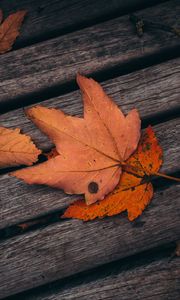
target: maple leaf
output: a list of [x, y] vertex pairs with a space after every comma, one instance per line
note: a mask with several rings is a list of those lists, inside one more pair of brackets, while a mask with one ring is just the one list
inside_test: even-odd
[[63, 218], [77, 218], [85, 221], [92, 220], [98, 217], [101, 218], [107, 216], [115, 215], [127, 210], [128, 214], [128, 219], [131, 221], [138, 217], [149, 203], [153, 196], [153, 187], [148, 179], [146, 183], [147, 176], [155, 174], [159, 169], [162, 163], [162, 150], [158, 143], [157, 139], [152, 128], [149, 126], [143, 135], [136, 151], [127, 161], [119, 183], [115, 190], [108, 195], [103, 201], [87, 206], [83, 200], [76, 201], [71, 205], [67, 209], [62, 217]]
[[13, 130], [2, 127], [0, 127], [0, 168], [9, 167], [9, 166], [26, 165], [31, 165], [36, 161], [37, 161], [38, 156], [41, 152], [42, 151], [38, 150], [31, 140], [29, 136], [20, 133], [20, 129], [17, 128]]
[[33, 121], [55, 144], [58, 155], [47, 161], [39, 165], [26, 169], [14, 172], [13, 175], [25, 181], [30, 184], [46, 184], [53, 187], [64, 189], [65, 192], [71, 194], [85, 194], [86, 203], [90, 204], [103, 199], [105, 195], [112, 191], [118, 183], [122, 171], [121, 164], [136, 150], [140, 135], [140, 120], [138, 112], [134, 109], [125, 117], [118, 107], [105, 93], [99, 84], [93, 80], [84, 77], [78, 74], [77, 81], [83, 94], [84, 106], [84, 118], [73, 117], [65, 114], [61, 110], [50, 109], [40, 106], [28, 109], [27, 114]]
[[[19, 11], [8, 16], [0, 26], [0, 54], [2, 54], [10, 50], [11, 49], [13, 44], [20, 33], [19, 34], [19, 30], [26, 14], [27, 12], [23, 10], [21, 11]], [[0, 11], [0, 18], [2, 22], [2, 15]]]

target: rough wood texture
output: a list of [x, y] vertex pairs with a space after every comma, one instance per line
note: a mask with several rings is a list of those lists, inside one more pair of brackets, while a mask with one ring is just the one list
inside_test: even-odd
[[21, 44], [29, 44], [32, 42], [48, 38], [59, 33], [71, 31], [79, 27], [83, 27], [89, 24], [100, 21], [107, 18], [118, 14], [119, 16], [125, 12], [128, 12], [141, 7], [158, 3], [161, 1], [153, 0], [147, 2], [143, 0], [112, 0], [109, 6], [109, 1], [99, 0], [94, 0], [90, 1], [86, 0], [67, 0], [69, 1], [63, 0], [59, 1], [55, 0], [13, 0], [0, 0], [0, 6], [6, 16], [15, 11], [25, 9], [28, 13], [21, 35], [18, 39], [16, 46], [21, 46]]
[[[70, 203], [76, 199], [80, 196], [72, 196], [64, 194], [61, 190], [53, 189], [49, 187], [37, 185], [29, 185], [15, 178], [11, 177], [7, 175], [1, 175], [0, 178], [0, 228], [21, 222], [28, 219], [33, 218], [48, 212], [51, 212], [57, 209], [63, 209]], [[179, 146], [179, 140], [178, 138], [180, 130], [180, 125], [177, 119], [164, 123], [154, 126], [154, 129], [164, 150], [164, 164], [161, 171], [166, 173], [176, 171], [178, 170], [178, 162], [180, 161]]]
[[167, 257], [157, 261], [153, 261], [140, 266], [136, 266], [131, 269], [121, 271], [119, 266], [114, 264], [108, 272], [99, 278], [94, 272], [91, 276], [84, 277], [78, 285], [72, 287], [73, 281], [68, 283], [64, 288], [58, 287], [55, 292], [50, 286], [46, 293], [39, 293], [38, 295], [28, 294], [24, 298], [18, 297], [19, 299], [34, 300], [76, 300], [98, 300], [102, 299], [117, 300], [121, 299], [126, 300], [131, 300], [129, 299], [138, 300], [150, 299], [157, 300], [178, 300], [180, 293], [180, 260], [176, 258], [170, 262]]
[[[174, 111], [176, 113], [180, 107], [179, 97], [180, 93], [180, 87], [179, 83], [180, 73], [180, 58], [169, 61], [147, 68], [103, 82], [101, 83], [108, 95], [112, 97], [121, 108], [126, 113], [135, 107], [139, 110], [142, 119], [146, 119], [156, 115], [158, 122], [160, 117], [158, 114], [170, 113]], [[40, 149], [48, 150], [52, 145], [49, 139], [38, 130], [26, 116], [23, 109], [19, 109], [0, 115], [0, 124], [5, 127], [12, 128], [21, 128], [23, 132], [29, 134]], [[75, 91], [52, 99], [41, 102], [40, 104], [49, 107], [56, 107], [63, 110], [68, 114], [82, 116], [83, 114], [82, 99], [79, 91]]]
[[[37, 93], [44, 92], [46, 97], [50, 87], [57, 87], [74, 79], [75, 73], [79, 71], [85, 74], [102, 71], [108, 68], [119, 67], [136, 59], [155, 54], [167, 50], [173, 51], [174, 47], [179, 45], [179, 38], [174, 34], [157, 30], [148, 31], [141, 40], [135, 33], [134, 28], [129, 20], [129, 16], [124, 16], [104, 23], [99, 24], [82, 30], [37, 44], [36, 45], [8, 53], [0, 57], [0, 63], [1, 67], [0, 72], [1, 81], [0, 86], [0, 98], [1, 108], [3, 103], [7, 104], [11, 101], [19, 102], [22, 107], [27, 95], [32, 95], [32, 101], [35, 93], [37, 99]], [[146, 18], [169, 25], [178, 26], [178, 21], [176, 18], [180, 9], [179, 0], [175, 0], [137, 12]]]
[[[47, 99], [43, 104], [49, 106], [57, 106], [71, 114], [82, 115], [82, 108], [79, 91], [67, 94], [68, 91], [77, 89], [73, 82], [77, 71], [87, 74], [94, 74], [98, 79], [116, 78], [102, 83], [106, 90], [121, 106], [125, 113], [135, 106], [139, 109], [142, 119], [161, 123], [154, 127], [164, 151], [164, 163], [162, 172], [177, 172], [180, 159], [179, 144], [179, 122], [175, 117], [179, 108], [179, 81], [180, 59], [176, 59], [123, 76], [116, 77], [123, 73], [122, 68], [127, 71], [142, 68], [141, 62], [146, 66], [164, 59], [175, 57], [180, 46], [179, 39], [174, 34], [157, 30], [149, 30], [141, 39], [137, 36], [128, 16], [119, 17], [124, 13], [142, 7], [146, 7], [159, 1], [128, 0], [124, 1], [112, 0], [110, 7], [108, 1], [82, 0], [59, 1], [55, 0], [22, 0], [16, 1], [2, 0], [0, 4], [6, 15], [17, 9], [28, 9], [28, 15], [20, 37], [15, 46], [19, 48], [33, 44], [32, 46], [13, 51], [0, 57], [0, 109], [8, 110], [8, 104], [11, 109]], [[9, 238], [0, 241], [0, 298], [15, 294], [114, 261], [172, 241], [180, 239], [180, 212], [179, 207], [180, 185], [163, 186], [159, 184], [151, 203], [139, 219], [131, 223], [125, 218], [124, 214], [86, 223], [76, 220], [62, 220], [49, 226]], [[115, 267], [110, 274], [85, 280], [82, 284], [74, 285], [70, 283], [68, 287], [29, 298], [33, 300], [48, 299], [132, 299], [178, 299], [180, 291], [179, 287], [180, 265], [177, 259], [170, 262], [161, 257], [161, 259], [133, 266], [133, 268], [119, 270]], [[7, 175], [0, 176], [0, 229], [57, 210], [62, 210], [77, 197], [65, 195], [61, 191], [42, 186], [30, 186]], [[157, 6], [138, 11], [138, 14], [149, 20], [167, 25], [180, 26], [178, 15], [180, 11], [179, 0], [173, 0]], [[32, 136], [39, 147], [46, 150], [53, 145], [25, 118], [22, 108], [0, 116], [1, 125], [9, 127], [19, 127]], [[63, 92], [67, 93], [63, 96], [52, 98]], [[166, 122], [167, 118], [172, 119]]]
[[9, 239], [1, 242], [0, 247], [0, 298], [16, 293], [80, 272], [137, 253], [169, 242], [180, 238], [179, 228], [180, 226], [180, 217], [178, 208], [178, 204], [180, 195], [180, 185], [175, 185], [160, 191], [157, 191], [152, 202], [139, 219], [141, 226], [137, 226], [121, 216], [112, 217], [101, 220], [84, 223], [78, 220], [73, 220], [65, 221], [51, 225], [45, 228]]

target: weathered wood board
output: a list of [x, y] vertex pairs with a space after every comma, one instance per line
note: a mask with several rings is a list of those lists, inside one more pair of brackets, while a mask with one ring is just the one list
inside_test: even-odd
[[1, 298], [16, 293], [77, 273], [81, 272], [118, 259], [176, 240], [180, 237], [180, 212], [178, 209], [180, 193], [180, 185], [175, 185], [160, 191], [157, 191], [152, 202], [142, 215], [139, 220], [143, 226], [135, 226], [124, 217], [120, 216], [106, 218], [102, 220], [98, 220], [84, 223], [78, 220], [63, 221], [38, 230], [17, 236], [0, 242], [0, 292]]
[[[77, 284], [78, 280], [68, 282], [64, 287], [57, 287], [55, 292], [51, 286], [50, 288], [44, 292], [39, 292], [38, 295], [30, 293], [30, 295], [27, 293], [25, 297], [26, 300], [76, 300], [98, 300], [102, 299], [117, 300], [121, 299], [126, 300], [131, 300], [129, 299], [138, 300], [150, 299], [157, 300], [166, 300], [164, 299], [172, 300], [179, 299], [180, 291], [180, 261], [177, 257], [170, 261], [168, 256], [157, 261], [153, 261], [140, 266], [136, 266], [131, 269], [121, 271], [119, 266], [114, 264], [108, 272], [99, 278], [95, 272], [89, 276], [85, 277]], [[20, 297], [19, 300], [24, 299]]]
[[[6, 54], [0, 57], [0, 75], [1, 79], [0, 86], [0, 96], [1, 110], [4, 109], [2, 105], [6, 104], [6, 109], [9, 103], [13, 101], [13, 106], [17, 103], [23, 106], [27, 101], [32, 101], [39, 96], [46, 97], [52, 93], [52, 87], [54, 92], [61, 89], [62, 85], [72, 81], [77, 71], [87, 74], [101, 72], [110, 68], [119, 68], [119, 70], [126, 64], [145, 57], [164, 53], [169, 49], [172, 53], [175, 48], [180, 46], [179, 39], [175, 34], [160, 30], [153, 30], [146, 33], [141, 40], [135, 33], [133, 25], [130, 23], [128, 14], [126, 15], [76, 32], [52, 39], [15, 51]], [[148, 8], [137, 12], [148, 19], [154, 20], [169, 25], [178, 26], [178, 19], [175, 17], [179, 14], [180, 6], [178, 0], [172, 0], [164, 3], [158, 6]]]
[[21, 9], [27, 10], [27, 15], [26, 20], [21, 31], [22, 32], [16, 43], [16, 47], [33, 43], [43, 39], [48, 39], [55, 35], [63, 34], [72, 31], [91, 25], [91, 24], [101, 22], [106, 19], [129, 12], [136, 9], [136, 10], [142, 7], [160, 3], [160, 1], [155, 0], [151, 0], [147, 2], [143, 0], [125, 0], [127, 1], [119, 0], [112, 0], [110, 6], [108, 1], [100, 0], [94, 0], [90, 1], [86, 0], [81, 1], [71, 0], [63, 0], [59, 1], [55, 0], [20, 0], [16, 1], [6, 0], [1, 0], [0, 6], [3, 11], [5, 16], [7, 16], [11, 13]]

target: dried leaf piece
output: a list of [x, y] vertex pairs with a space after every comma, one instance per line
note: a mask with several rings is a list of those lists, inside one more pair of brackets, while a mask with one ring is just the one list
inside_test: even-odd
[[19, 11], [8, 16], [1, 25], [0, 28], [0, 54], [2, 54], [10, 50], [11, 49], [13, 44], [20, 33], [19, 30], [23, 21], [24, 18], [27, 12], [22, 10], [23, 11]]
[[124, 167], [125, 169], [122, 175], [119, 183], [115, 190], [106, 197], [103, 201], [87, 206], [83, 200], [79, 200], [70, 205], [62, 217], [65, 218], [74, 218], [81, 219], [85, 221], [92, 220], [98, 217], [101, 218], [106, 216], [110, 216], [118, 214], [123, 211], [128, 210], [128, 219], [131, 221], [138, 217], [149, 203], [153, 196], [153, 187], [151, 183], [145, 180], [146, 177], [153, 174], [154, 172], [158, 171], [162, 163], [162, 150], [158, 143], [157, 139], [151, 127], [148, 127], [143, 135], [141, 139], [138, 147], [136, 151], [126, 162], [127, 166]]
[[20, 129], [13, 129], [15, 130], [4, 128], [5, 127], [0, 127], [0, 168], [9, 167], [9, 166], [26, 165], [31, 165], [35, 162], [37, 161], [38, 156], [41, 152], [42, 151], [38, 150], [31, 140], [29, 136], [20, 133]]
[[90, 204], [103, 199], [105, 195], [112, 191], [118, 183], [121, 173], [121, 163], [128, 158], [137, 147], [140, 135], [140, 119], [137, 111], [133, 110], [125, 117], [118, 107], [105, 93], [99, 84], [92, 79], [88, 79], [78, 74], [77, 81], [83, 93], [84, 107], [84, 118], [73, 117], [66, 115], [60, 110], [50, 109], [40, 106], [35, 107], [28, 110], [27, 114], [42, 131], [49, 136], [56, 146], [56, 149], [59, 155], [37, 166], [22, 170], [16, 171], [14, 175], [30, 184], [38, 183], [39, 184], [44, 184], [63, 189], [66, 193], [73, 194], [85, 194], [86, 203]]

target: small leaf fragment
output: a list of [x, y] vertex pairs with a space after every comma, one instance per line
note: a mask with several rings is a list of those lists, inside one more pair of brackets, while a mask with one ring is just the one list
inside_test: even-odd
[[23, 10], [21, 11], [19, 11], [8, 16], [0, 26], [0, 54], [2, 54], [10, 50], [11, 49], [13, 44], [20, 33], [19, 30], [26, 14], [27, 12]]
[[0, 168], [3, 168], [11, 166], [26, 165], [30, 166], [31, 165], [38, 160], [38, 156], [41, 152], [34, 144], [31, 140], [29, 136], [20, 133], [20, 129], [16, 128], [17, 129], [9, 129], [2, 127], [0, 127]]

